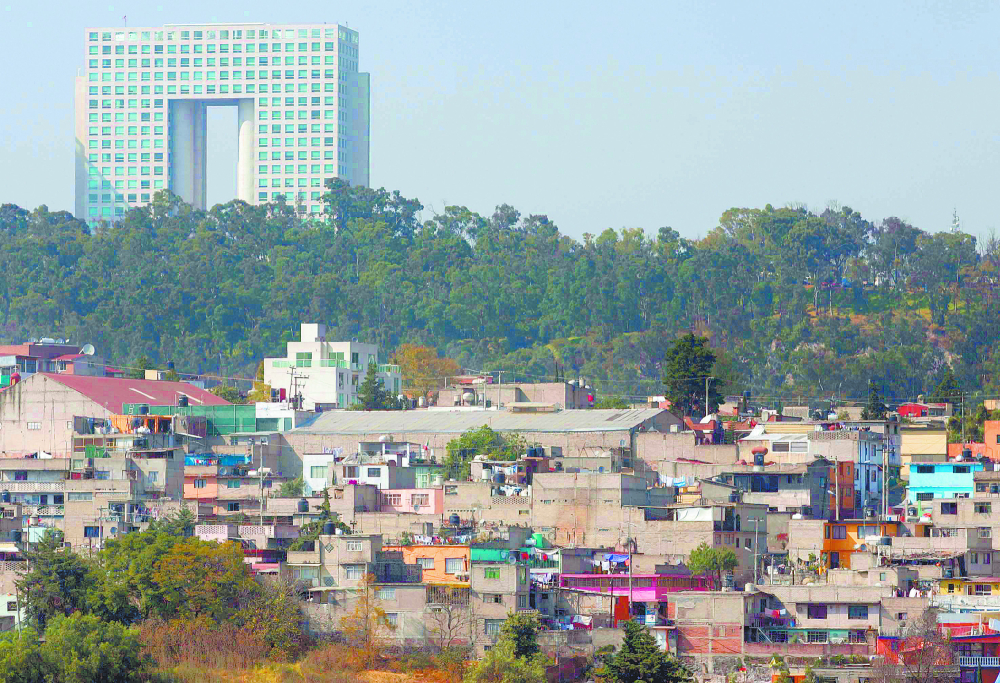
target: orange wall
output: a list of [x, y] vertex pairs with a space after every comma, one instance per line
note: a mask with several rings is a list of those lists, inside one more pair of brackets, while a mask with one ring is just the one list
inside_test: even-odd
[[[856, 551], [856, 547], [859, 542], [858, 535], [858, 526], [879, 526], [881, 535], [886, 536], [898, 536], [898, 523], [870, 523], [854, 521], [850, 522], [826, 522], [824, 530], [824, 538], [823, 553], [839, 552], [840, 568], [850, 569], [850, 556]], [[833, 539], [833, 526], [846, 526], [846, 539]], [[829, 557], [826, 557], [826, 565], [829, 566]]]
[[[186, 499], [196, 499], [213, 501], [217, 498], [218, 492], [218, 482], [216, 477], [206, 477], [202, 476], [198, 477], [185, 475], [183, 497]], [[204, 488], [194, 488], [194, 482], [196, 478], [204, 479], [206, 484]]]
[[[831, 490], [839, 484], [841, 500], [841, 510], [845, 509], [850, 510], [854, 510], [854, 463], [850, 462], [839, 462], [835, 466], [830, 468], [828, 485]], [[830, 506], [831, 510], [836, 510], [836, 501], [834, 495], [830, 494]], [[839, 466], [839, 482], [837, 479], [837, 469]]]
[[425, 568], [423, 572], [423, 581], [433, 583], [452, 583], [456, 581], [454, 574], [446, 573], [446, 559], [460, 558], [464, 560], [462, 567], [464, 571], [468, 571], [470, 567], [470, 548], [466, 545], [416, 545], [412, 546], [385, 546], [382, 550], [393, 551], [402, 551], [405, 564], [417, 564], [417, 558], [433, 558], [434, 564], [432, 569]]

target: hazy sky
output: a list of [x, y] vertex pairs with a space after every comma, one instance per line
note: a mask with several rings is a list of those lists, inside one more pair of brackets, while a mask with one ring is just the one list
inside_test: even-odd
[[[833, 199], [875, 220], [895, 214], [926, 230], [947, 229], [956, 206], [966, 230], [978, 235], [997, 224], [988, 206], [998, 182], [998, 81], [996, 29], [1000, 24], [1000, 4], [988, 2], [665, 2], [363, 2], [187, 0], [92, 3], [0, 1], [2, 79], [6, 95], [0, 101], [0, 202], [73, 210], [73, 77], [84, 62], [84, 27], [120, 25], [126, 13], [129, 26], [232, 21], [345, 23], [360, 32], [360, 69], [372, 73], [371, 182], [419, 199], [431, 210], [458, 203], [488, 215], [496, 204], [508, 202], [524, 213], [544, 213], [574, 237], [608, 228], [672, 226], [688, 237], [704, 236], [727, 207], [801, 202], [818, 211]], [[210, 119], [209, 200], [228, 201], [235, 193], [235, 108], [215, 108]]]

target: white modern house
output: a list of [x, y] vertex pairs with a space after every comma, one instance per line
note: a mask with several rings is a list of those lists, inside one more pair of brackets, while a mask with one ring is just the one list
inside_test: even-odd
[[297, 397], [301, 396], [300, 409], [313, 410], [344, 409], [358, 402], [357, 394], [369, 364], [375, 363], [384, 388], [397, 396], [401, 389], [401, 375], [399, 366], [383, 363], [377, 345], [354, 341], [336, 342], [326, 340], [326, 326], [322, 324], [301, 324], [300, 342], [288, 342], [285, 358], [265, 358], [264, 363], [264, 381], [294, 403]]

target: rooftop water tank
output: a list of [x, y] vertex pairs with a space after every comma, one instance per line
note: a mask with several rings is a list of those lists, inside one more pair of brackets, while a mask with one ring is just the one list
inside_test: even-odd
[[456, 527], [460, 525], [461, 521], [459, 514], [451, 514], [449, 517], [449, 524]]
[[336, 524], [328, 521], [329, 522], [324, 523], [323, 528], [323, 535], [335, 535], [337, 528]]
[[305, 513], [309, 511], [309, 502], [304, 498], [298, 502], [298, 512]]

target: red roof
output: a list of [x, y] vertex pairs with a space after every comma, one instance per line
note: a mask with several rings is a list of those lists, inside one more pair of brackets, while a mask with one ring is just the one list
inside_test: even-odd
[[114, 413], [120, 413], [124, 404], [131, 403], [146, 403], [152, 405], [175, 405], [179, 395], [187, 395], [192, 406], [203, 405], [231, 405], [229, 402], [209, 392], [184, 382], [127, 379], [61, 374], [38, 373], [28, 380], [40, 376], [59, 383], [82, 394]]

